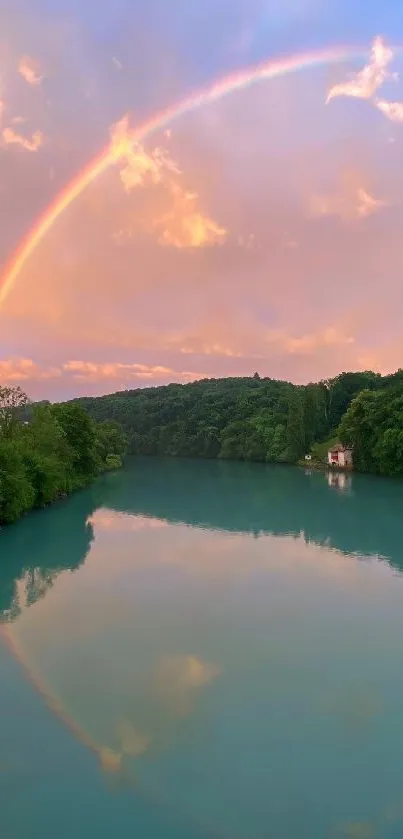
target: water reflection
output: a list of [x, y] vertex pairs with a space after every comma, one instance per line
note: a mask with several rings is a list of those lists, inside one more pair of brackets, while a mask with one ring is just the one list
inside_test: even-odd
[[0, 529], [0, 615], [3, 620], [13, 620], [18, 617], [22, 609], [43, 597], [61, 572], [73, 572], [83, 564], [89, 552], [94, 537], [91, 516], [97, 504], [92, 490], [88, 490], [71, 497], [67, 503], [62, 502], [49, 509], [29, 515], [16, 525], [6, 528]]
[[363, 822], [356, 822], [350, 823], [341, 826], [337, 832], [339, 837], [345, 837], [345, 839], [375, 839], [375, 831], [374, 826], [369, 823]]
[[338, 472], [328, 471], [327, 476], [328, 486], [343, 492], [349, 491], [352, 486], [352, 480], [351, 475], [342, 472]]
[[[51, 509], [29, 516], [16, 526], [0, 530], [0, 614], [4, 620], [15, 620], [23, 606], [33, 603], [43, 596], [61, 572], [76, 569], [84, 562], [94, 538], [94, 523], [99, 530], [134, 531], [152, 527], [160, 529], [170, 523], [183, 523], [211, 530], [263, 535], [304, 537], [305, 542], [335, 549], [347, 555], [382, 557], [399, 571], [403, 571], [403, 554], [401, 548], [401, 517], [403, 509], [403, 484], [389, 480], [331, 473], [327, 474], [287, 467], [269, 467], [253, 464], [141, 458], [133, 460], [130, 468], [119, 474], [107, 476], [92, 489], [81, 493]], [[128, 514], [117, 518], [115, 512]]]
[[327, 473], [316, 472], [306, 475], [304, 469], [256, 464], [164, 459], [156, 461], [146, 458], [133, 461], [134, 479], [130, 468], [122, 474], [120, 482], [105, 483], [104, 506], [121, 512], [211, 529], [231, 532], [303, 537], [306, 542], [329, 547], [348, 555], [377, 556], [384, 558], [400, 571], [403, 567], [400, 520], [403, 512], [403, 482], [364, 476], [338, 476], [340, 492], [333, 492], [334, 485], [326, 485]]
[[[105, 476], [94, 488], [0, 533], [2, 611], [9, 643], [51, 708], [95, 755], [110, 790], [133, 789], [196, 819], [208, 811], [208, 822], [233, 837], [274, 835], [280, 839], [298, 835], [362, 837], [387, 818], [400, 818], [399, 791], [389, 783], [374, 807], [382, 816], [370, 812], [374, 796], [368, 794], [369, 754], [377, 790], [384, 789], [384, 775], [402, 754], [394, 730], [400, 730], [403, 686], [400, 639], [403, 632], [401, 589], [385, 563], [357, 559], [383, 556], [400, 572], [402, 485], [388, 481], [354, 478], [351, 484], [329, 484], [326, 474], [256, 465], [138, 459], [123, 473]], [[352, 786], [347, 767], [354, 771], [354, 802], [350, 797]]]
[[216, 665], [206, 662], [195, 656], [185, 655], [170, 655], [162, 658], [158, 663], [156, 677], [156, 690], [163, 703], [169, 705], [176, 715], [185, 716], [191, 713], [193, 704], [197, 691], [211, 682], [220, 675], [220, 668]]

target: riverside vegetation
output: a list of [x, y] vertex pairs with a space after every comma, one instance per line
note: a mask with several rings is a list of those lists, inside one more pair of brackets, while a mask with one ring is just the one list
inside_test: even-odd
[[206, 379], [183, 385], [173, 384], [166, 386], [124, 391], [96, 398], [83, 398], [72, 402], [84, 408], [97, 421], [113, 420], [119, 422], [127, 434], [130, 453], [229, 459], [266, 462], [297, 463], [310, 451], [317, 462], [324, 462], [329, 445], [338, 440], [354, 448], [354, 469], [376, 474], [403, 475], [403, 369], [391, 375], [383, 376], [372, 371], [342, 373], [335, 378], [301, 386], [256, 375], [246, 378]]
[[30, 405], [27, 397], [20, 388], [0, 387], [0, 525], [13, 522], [31, 509], [45, 506], [77, 489], [85, 486], [103, 471], [120, 467], [126, 450], [126, 435], [115, 421], [95, 422], [81, 406], [71, 403], [56, 405], [44, 404]]
[[403, 369], [386, 377], [373, 372], [343, 373], [334, 378], [302, 386], [258, 376], [241, 378], [207, 379], [183, 385], [179, 384], [123, 391], [102, 397], [87, 397], [56, 405], [45, 403], [30, 406], [25, 394], [18, 388], [0, 387], [0, 524], [9, 523], [34, 507], [40, 507], [87, 484], [103, 471], [121, 466], [124, 453], [227, 459], [279, 463], [298, 463], [309, 451], [317, 463], [325, 461], [328, 446], [338, 440], [353, 447], [355, 470], [392, 476], [403, 475]]

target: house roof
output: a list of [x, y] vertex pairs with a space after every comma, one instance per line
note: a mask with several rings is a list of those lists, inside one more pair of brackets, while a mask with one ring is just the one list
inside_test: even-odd
[[345, 446], [343, 444], [339, 443], [329, 449], [329, 452], [334, 453], [339, 452], [352, 451], [351, 447]]

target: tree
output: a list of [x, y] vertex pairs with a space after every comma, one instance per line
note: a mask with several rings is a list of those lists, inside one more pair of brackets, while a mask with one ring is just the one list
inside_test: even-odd
[[22, 453], [13, 440], [3, 439], [0, 443], [0, 524], [7, 524], [15, 521], [34, 505], [35, 493], [26, 472]]
[[102, 463], [106, 462], [108, 455], [115, 455], [122, 457], [127, 450], [127, 436], [124, 432], [120, 424], [115, 421], [111, 420], [97, 424], [96, 433], [96, 440], [97, 450]]
[[376, 464], [374, 461], [374, 450], [377, 440], [376, 430], [373, 423], [373, 407], [378, 395], [367, 390], [362, 392], [354, 399], [341, 421], [338, 432], [340, 439], [343, 443], [352, 447], [354, 452], [354, 462], [355, 468], [364, 471], [376, 470]]
[[275, 428], [269, 449], [266, 457], [267, 461], [276, 462], [281, 462], [287, 459], [286, 448], [287, 450], [287, 431], [284, 424], [277, 424]]
[[72, 487], [73, 452], [67, 440], [66, 435], [56, 417], [52, 406], [40, 405], [33, 407], [31, 419], [28, 425], [23, 429], [22, 442], [24, 457], [27, 473], [35, 491], [35, 506], [42, 506], [49, 503], [58, 497], [70, 491]]
[[354, 373], [341, 373], [337, 377], [330, 381], [329, 400], [329, 430], [333, 430], [337, 428], [343, 416], [354, 398], [360, 393], [365, 390], [376, 390], [380, 386], [381, 380], [381, 376], [371, 371]]
[[363, 391], [352, 402], [340, 424], [339, 431], [340, 440], [353, 446], [355, 467], [362, 471], [377, 472], [387, 475], [398, 475], [403, 474], [403, 381], [381, 389], [377, 391]]
[[403, 474], [403, 425], [400, 421], [399, 426], [387, 429], [380, 436], [375, 447], [374, 454], [381, 474], [395, 476]]
[[0, 437], [11, 437], [18, 422], [19, 416], [23, 408], [27, 405], [29, 401], [27, 396], [20, 387], [0, 386]]
[[71, 403], [64, 403], [53, 407], [54, 414], [63, 432], [72, 453], [72, 469], [76, 480], [89, 479], [97, 474], [99, 462], [96, 450], [96, 425], [85, 410], [77, 404]]
[[21, 421], [21, 414], [28, 406], [27, 398], [20, 389], [1, 388], [0, 463], [0, 525], [14, 521], [33, 507], [41, 507], [70, 492], [85, 485], [104, 469], [114, 469], [122, 465], [122, 457], [126, 449], [126, 437], [119, 425], [114, 422], [96, 423], [80, 405], [67, 404], [55, 406], [45, 403], [29, 406], [29, 420]]
[[294, 389], [290, 394], [288, 404], [287, 431], [287, 447], [290, 461], [296, 461], [305, 454], [306, 448], [304, 422], [304, 392], [298, 389]]
[[305, 451], [309, 451], [316, 437], [317, 426], [319, 425], [318, 394], [316, 385], [308, 385], [305, 389], [303, 395], [303, 422]]

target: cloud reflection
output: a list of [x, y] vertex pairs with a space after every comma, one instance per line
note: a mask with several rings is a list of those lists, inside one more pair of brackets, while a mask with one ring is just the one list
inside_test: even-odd
[[167, 704], [172, 711], [180, 716], [186, 716], [190, 713], [199, 690], [207, 686], [220, 675], [220, 669], [217, 665], [206, 662], [194, 655], [169, 655], [162, 658], [157, 665], [155, 684], [158, 697], [163, 704]]

